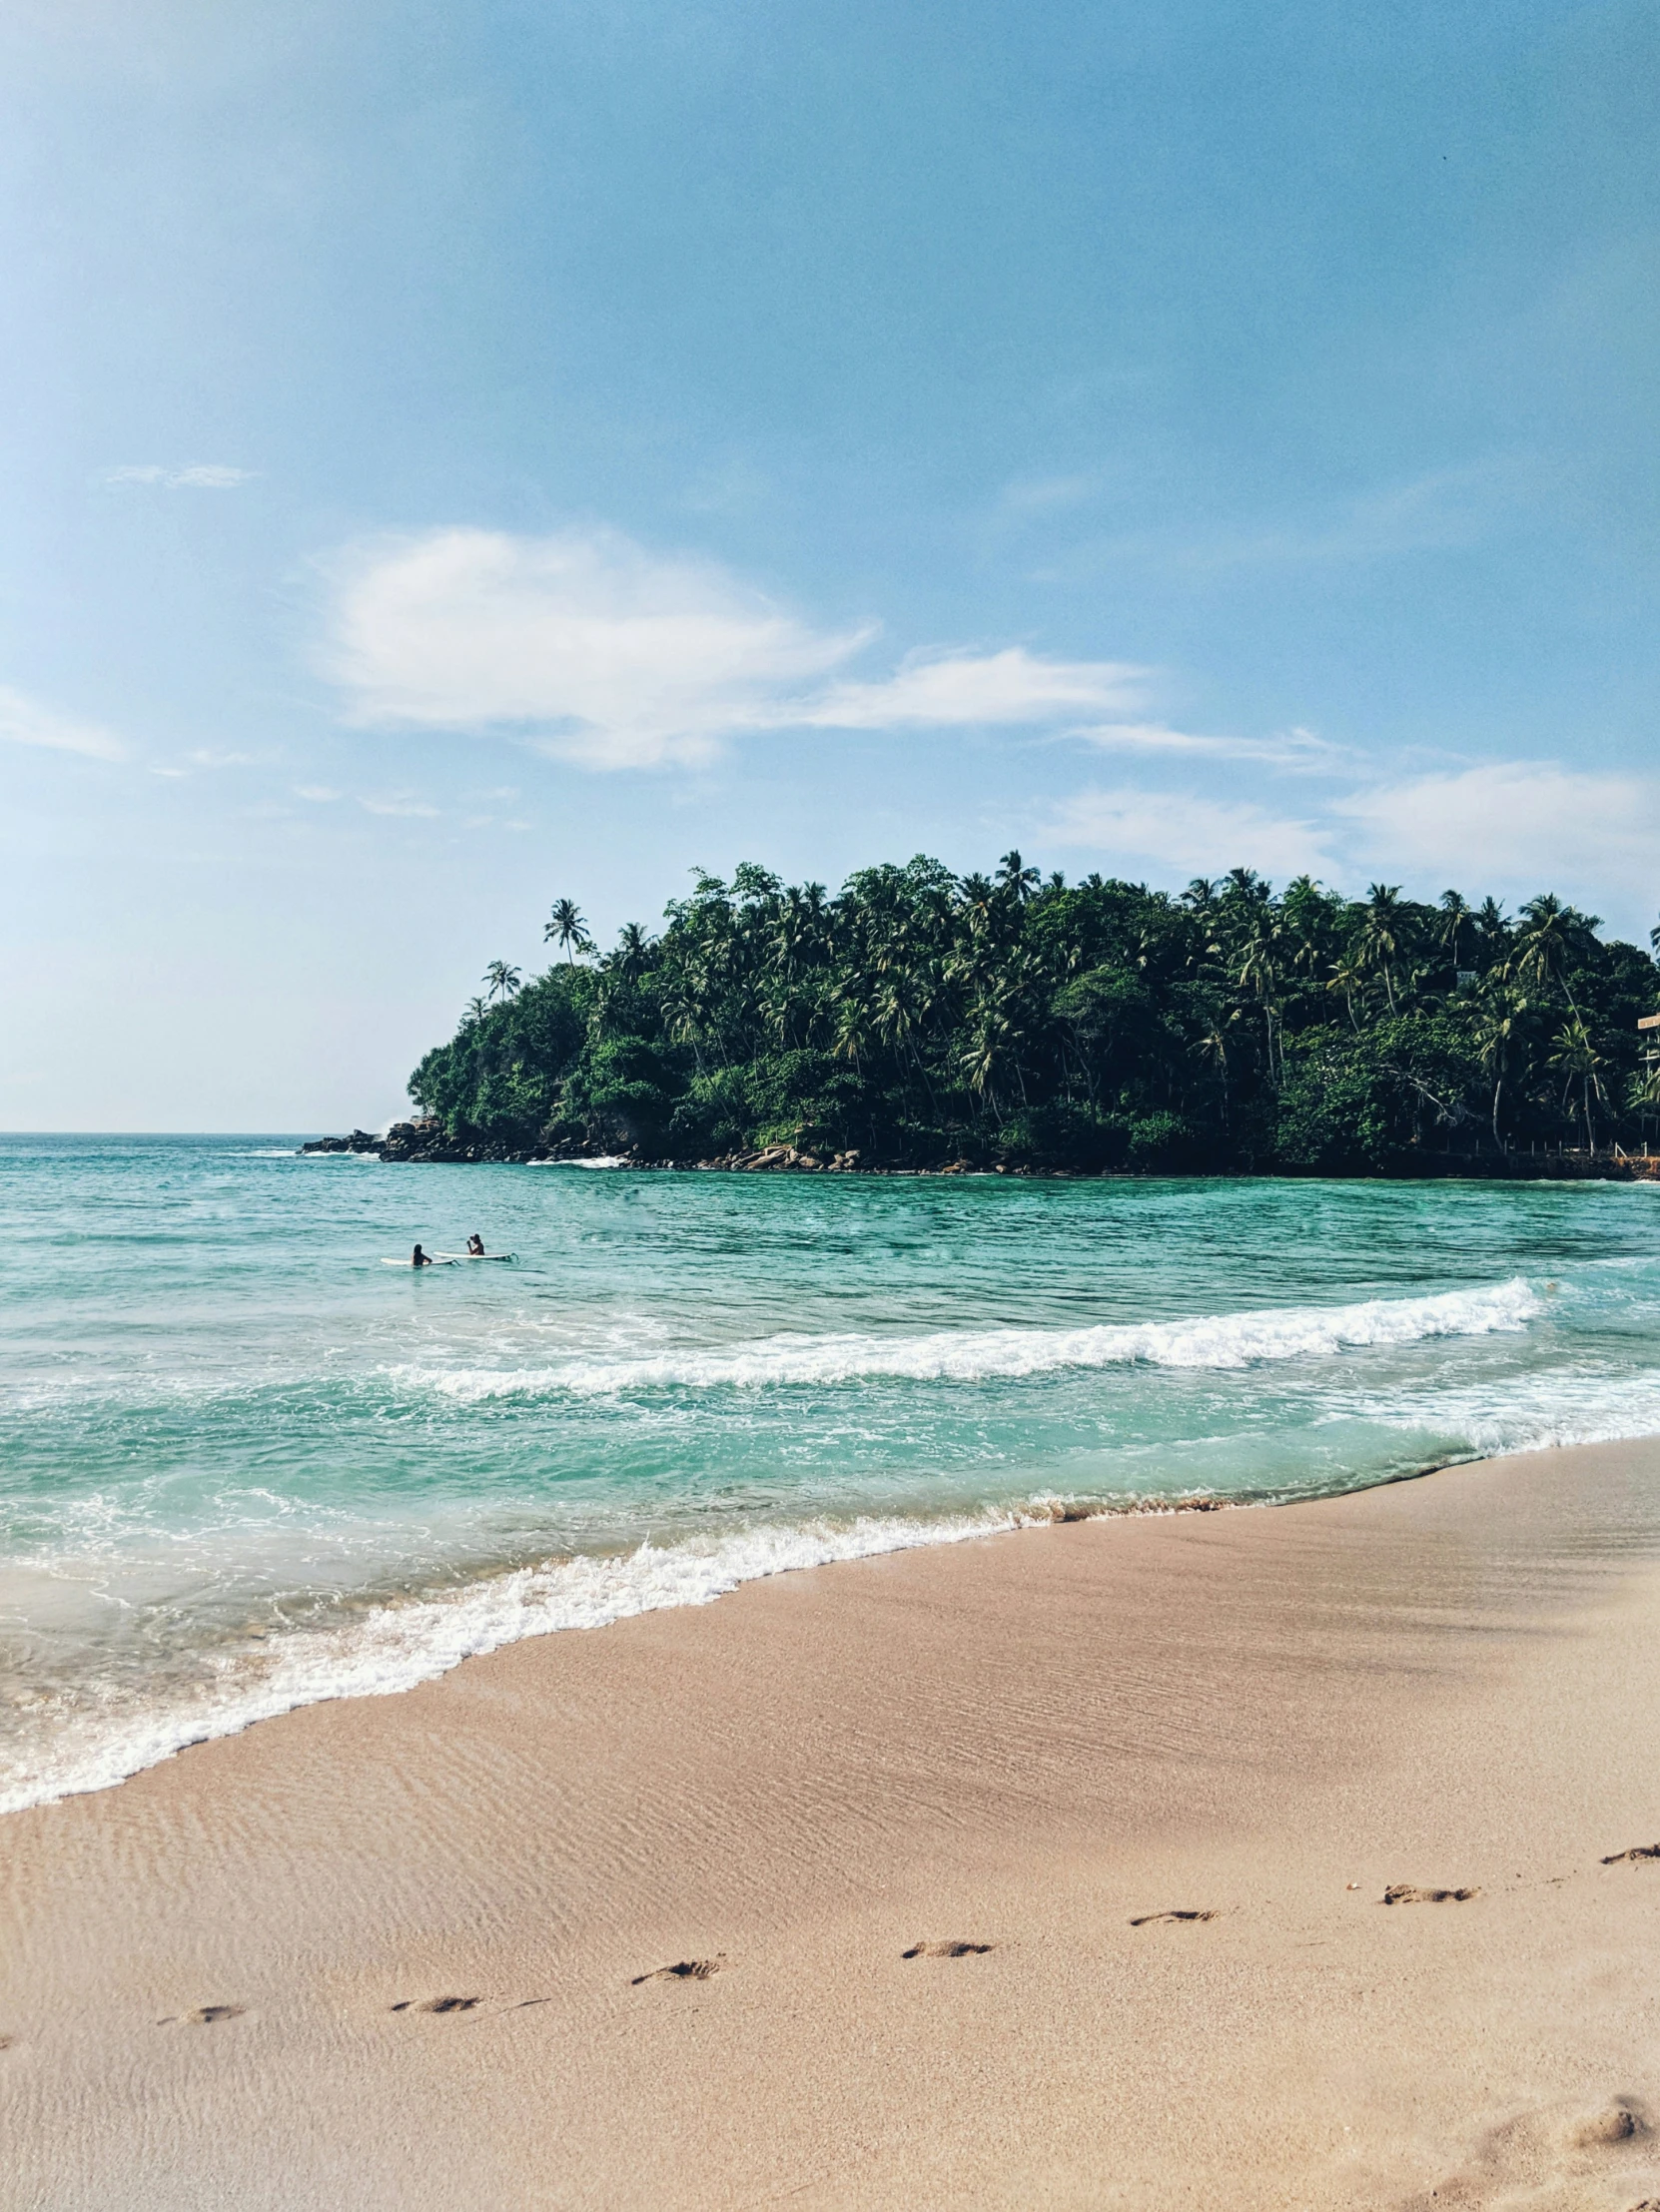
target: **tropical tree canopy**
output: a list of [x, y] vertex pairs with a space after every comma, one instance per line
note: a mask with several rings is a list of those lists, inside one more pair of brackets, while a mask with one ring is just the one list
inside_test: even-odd
[[779, 1141], [890, 1164], [997, 1163], [1040, 1166], [1404, 1171], [1437, 1155], [1642, 1141], [1660, 1128], [1660, 1087], [1635, 1022], [1660, 1004], [1657, 960], [1546, 893], [1514, 918], [1452, 890], [1426, 905], [1383, 883], [1351, 901], [1302, 876], [1280, 891], [1247, 869], [1171, 894], [1101, 877], [1043, 879], [1013, 851], [990, 873], [958, 877], [928, 857], [858, 871], [836, 895], [744, 863], [727, 882], [700, 870], [657, 936], [632, 923], [592, 966], [574, 960], [594, 947], [572, 901], [556, 901], [545, 933], [565, 958], [527, 986], [506, 963], [493, 962], [451, 1041], [427, 1054], [411, 1080], [411, 1097], [454, 1136], [513, 1148], [633, 1149], [642, 1157], [694, 1160]]

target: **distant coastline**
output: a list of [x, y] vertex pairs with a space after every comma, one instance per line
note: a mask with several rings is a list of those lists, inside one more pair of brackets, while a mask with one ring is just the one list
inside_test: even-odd
[[1351, 901], [1302, 876], [1279, 890], [1245, 868], [1174, 895], [1100, 877], [1043, 879], [1010, 851], [993, 874], [958, 877], [927, 857], [857, 872], [836, 896], [745, 863], [728, 883], [702, 872], [655, 937], [634, 923], [600, 956], [573, 901], [556, 901], [543, 933], [559, 957], [536, 979], [497, 959], [450, 1040], [425, 1054], [408, 1083], [417, 1116], [377, 1137], [361, 1130], [311, 1146], [415, 1162], [618, 1158], [631, 1164], [748, 1171], [1648, 1176], [1660, 1120], [1660, 970], [1651, 952], [1600, 936], [1599, 920], [1542, 893], [1513, 916], [1449, 889], [1431, 906], [1380, 883]]

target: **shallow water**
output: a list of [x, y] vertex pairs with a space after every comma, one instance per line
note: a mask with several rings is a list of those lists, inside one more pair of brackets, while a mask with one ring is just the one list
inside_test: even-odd
[[[1198, 1493], [1271, 1499], [1376, 1482], [1476, 1452], [1660, 1431], [1660, 1190], [1648, 1186], [761, 1177], [513, 1167], [398, 1167], [348, 1155], [297, 1158], [291, 1138], [0, 1138], [0, 1808], [109, 1783], [193, 1740], [318, 1697], [398, 1689], [511, 1637], [712, 1597], [755, 1573], [1009, 1525], [1053, 1500], [1174, 1501]], [[390, 1268], [414, 1243], [457, 1251], [473, 1227], [516, 1265]]]

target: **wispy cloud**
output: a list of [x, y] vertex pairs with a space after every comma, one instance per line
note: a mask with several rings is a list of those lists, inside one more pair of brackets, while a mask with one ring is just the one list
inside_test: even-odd
[[1090, 473], [1014, 478], [1004, 486], [1000, 501], [1004, 508], [1018, 514], [1031, 514], [1053, 512], [1077, 505], [1093, 496], [1100, 487], [1098, 478]]
[[326, 804], [340, 801], [345, 795], [342, 791], [328, 786], [313, 784], [295, 787], [295, 796], [309, 802]]
[[1375, 487], [1325, 511], [1222, 536], [1196, 554], [1202, 566], [1264, 563], [1345, 563], [1398, 554], [1465, 546], [1478, 542], [1491, 527], [1496, 509], [1514, 499], [1518, 485], [1518, 464], [1509, 458], [1428, 472], [1400, 482]]
[[1266, 874], [1329, 873], [1333, 865], [1328, 832], [1317, 823], [1275, 815], [1251, 802], [1229, 802], [1121, 787], [1083, 792], [1059, 804], [1044, 827], [1051, 843], [1086, 848], [1104, 855], [1115, 867], [1150, 863], [1188, 875], [1214, 874], [1236, 865], [1248, 865]]
[[404, 818], [439, 819], [440, 809], [412, 795], [399, 794], [384, 797], [361, 797], [358, 802], [363, 809], [377, 816]]
[[170, 488], [233, 489], [253, 479], [259, 472], [221, 463], [197, 463], [179, 467], [145, 463], [118, 466], [106, 473], [105, 482], [112, 485], [154, 485]]
[[839, 684], [815, 700], [778, 706], [777, 719], [806, 726], [840, 728], [946, 727], [997, 724], [1035, 725], [1083, 712], [1122, 709], [1141, 702], [1148, 670], [1116, 661], [1060, 661], [1013, 647], [990, 653], [966, 652], [909, 656], [894, 676], [878, 681]]
[[103, 726], [69, 717], [15, 689], [0, 686], [0, 739], [112, 761], [126, 757], [127, 747], [120, 738]]
[[1183, 732], [1158, 723], [1113, 723], [1072, 729], [1060, 734], [1084, 741], [1104, 751], [1153, 756], [1176, 760], [1205, 758], [1262, 764], [1308, 772], [1336, 772], [1352, 766], [1352, 754], [1298, 726], [1262, 740]]
[[1660, 778], [1629, 772], [1580, 772], [1552, 762], [1509, 761], [1452, 767], [1320, 796], [1285, 813], [1256, 802], [1125, 786], [1085, 791], [1061, 802], [1035, 825], [1046, 842], [1099, 853], [1105, 866], [1134, 873], [1144, 868], [1177, 881], [1245, 864], [1280, 880], [1305, 870], [1355, 892], [1373, 879], [1401, 880], [1415, 897], [1432, 897], [1447, 884], [1515, 899], [1548, 886], [1613, 915], [1620, 928], [1642, 931], [1655, 894], [1654, 854], [1660, 843]]
[[1334, 802], [1332, 812], [1377, 865], [1406, 871], [1421, 879], [1540, 886], [1601, 882], [1625, 892], [1653, 895], [1660, 838], [1660, 780], [1633, 773], [1573, 771], [1553, 762], [1515, 761], [1473, 766], [1379, 786]]
[[352, 719], [371, 725], [514, 731], [557, 755], [600, 769], [706, 759], [731, 730], [770, 723], [779, 694], [845, 662], [869, 632], [820, 633], [747, 589], [713, 564], [653, 555], [617, 532], [577, 530], [534, 539], [470, 528], [449, 528], [358, 548], [335, 563], [332, 633], [323, 665], [350, 698]]
[[1353, 566], [1478, 545], [1539, 494], [1553, 464], [1535, 453], [1509, 453], [1371, 485], [1317, 503], [1209, 520], [1198, 526], [1177, 521], [1083, 538], [1057, 553], [1036, 572], [1044, 578], [1078, 577], [1108, 566], [1155, 569], [1172, 576], [1209, 575], [1232, 570], [1284, 570]]
[[613, 530], [575, 530], [534, 538], [470, 528], [445, 528], [350, 548], [328, 570], [334, 593], [322, 669], [346, 694], [350, 719], [368, 725], [507, 732], [548, 753], [599, 769], [706, 760], [736, 733], [792, 728], [892, 729], [1048, 722], [1134, 708], [1143, 672], [1124, 663], [1050, 660], [1019, 647], [914, 654], [883, 679], [826, 681], [874, 639], [876, 624], [836, 630], [815, 627], [709, 561], [656, 554]]

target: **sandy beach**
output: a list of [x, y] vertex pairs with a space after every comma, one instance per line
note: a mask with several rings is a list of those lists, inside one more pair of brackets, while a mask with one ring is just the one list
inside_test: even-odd
[[1636, 2207], [1660, 2186], [1660, 1856], [1617, 1856], [1660, 1843], [1660, 1442], [1500, 1459], [1341, 1499], [1263, 1510], [1090, 1521], [774, 1578], [716, 1603], [519, 1644], [403, 1696], [315, 1706], [186, 1753], [114, 1790], [11, 1817], [4, 1825], [3, 2197], [13, 2207], [703, 2206]]

